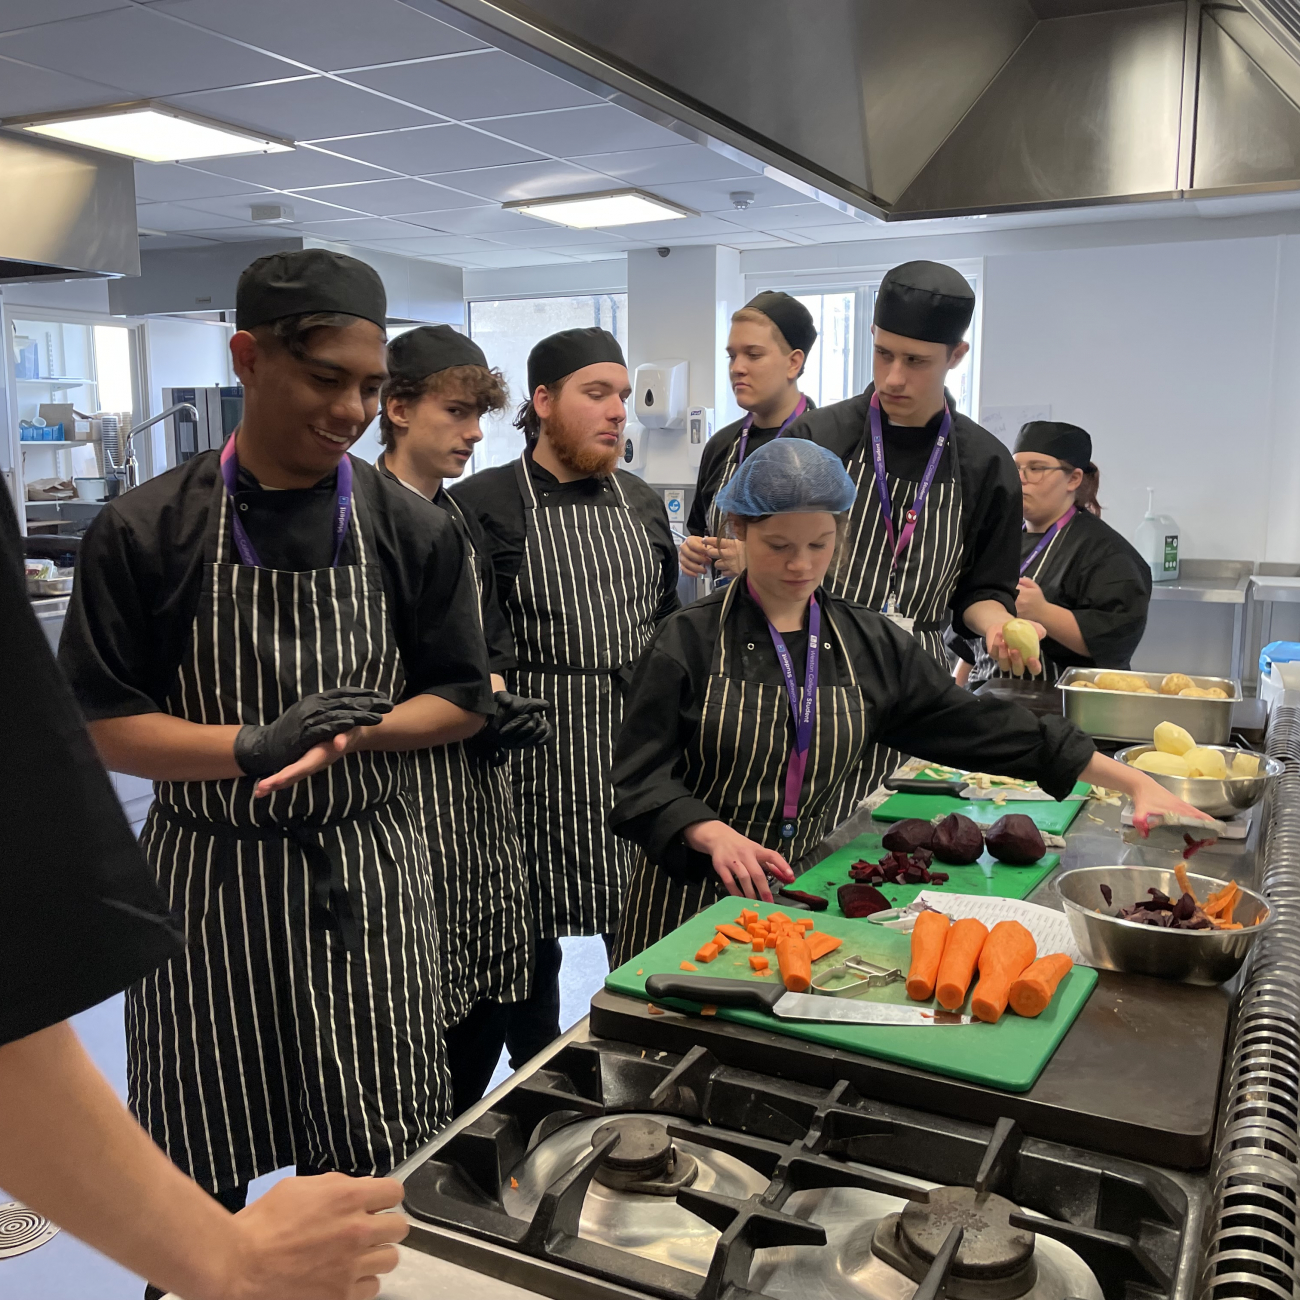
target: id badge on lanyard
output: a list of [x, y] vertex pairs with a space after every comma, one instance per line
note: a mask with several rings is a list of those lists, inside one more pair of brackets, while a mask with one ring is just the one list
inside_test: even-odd
[[883, 448], [883, 436], [878, 396], [873, 390], [869, 410], [874, 475], [882, 517], [892, 551], [888, 593], [882, 612], [886, 618], [911, 636], [916, 620], [901, 614], [898, 609], [897, 574], [900, 557], [911, 542], [922, 509], [934, 480], [945, 447], [951, 432], [951, 413], [945, 401], [943, 417], [914, 502], [906, 514], [902, 531], [896, 535], [892, 517], [892, 503], [887, 482]]

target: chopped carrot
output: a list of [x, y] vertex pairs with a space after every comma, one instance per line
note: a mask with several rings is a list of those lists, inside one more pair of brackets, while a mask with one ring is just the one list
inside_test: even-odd
[[805, 937], [809, 948], [811, 960], [815, 962], [835, 951], [842, 946], [843, 941], [839, 938], [823, 932], [812, 932]]
[[765, 937], [764, 944], [765, 949], [775, 949], [778, 941], [778, 936], [774, 934], [770, 934]]
[[749, 959], [749, 964], [752, 970], [756, 972], [766, 972], [770, 970], [770, 965], [766, 957], [751, 955]]
[[638, 975], [644, 974], [643, 973], [643, 968], [638, 968], [636, 972], [634, 972]]
[[962, 1006], [981, 951], [989, 932], [983, 923], [973, 918], [964, 918], [954, 923], [949, 932], [936, 976], [936, 995], [940, 1006], [947, 1010], [954, 1011]]
[[679, 969], [686, 971], [697, 971], [699, 967], [688, 961], [682, 961], [680, 964]]
[[1039, 1015], [1049, 1004], [1061, 980], [1071, 969], [1073, 964], [1070, 958], [1063, 954], [1050, 954], [1040, 958], [1030, 965], [1011, 986], [1009, 1001], [1013, 1010], [1020, 1016], [1031, 1017]]
[[1019, 921], [1002, 920], [993, 927], [982, 947], [978, 961], [980, 978], [972, 998], [971, 1008], [974, 1015], [986, 1023], [996, 1023], [1006, 1008], [1012, 985], [1034, 962], [1037, 955], [1036, 943], [1031, 933]]
[[517, 1190], [519, 1186], [518, 1179], [511, 1175], [510, 1182], [512, 1190]]
[[760, 919], [759, 913], [750, 909], [742, 909], [741, 916], [741, 924], [746, 925], [752, 924], [756, 922]]
[[765, 947], [765, 941], [761, 937], [753, 940], [752, 945], [752, 951], [756, 953], [760, 953], [764, 951]]
[[731, 940], [724, 934], [717, 932], [711, 942], [720, 952], [730, 946]]
[[720, 924], [716, 928], [719, 933], [731, 940], [743, 943], [749, 942], [750, 937], [747, 930], [740, 925]]
[[718, 956], [719, 950], [715, 944], [711, 943], [706, 943], [699, 949], [695, 955], [695, 960], [706, 964], [711, 962]]
[[717, 1012], [717, 1008], [716, 1005], [708, 1004], [701, 1006], [700, 1015], [705, 1016], [715, 1016]]
[[766, 919], [770, 925], [777, 922], [790, 923], [790, 918], [785, 914], [779, 911], [774, 911], [766, 915]]
[[950, 918], [936, 911], [928, 910], [920, 913], [912, 930], [911, 947], [911, 962], [906, 985], [907, 997], [919, 1001], [928, 1001], [933, 995], [935, 982], [950, 927]]
[[666, 1014], [665, 1009], [655, 1005], [651, 1004], [648, 1009], [650, 1015], [662, 1015]]
[[1180, 887], [1184, 893], [1190, 894], [1195, 902], [1199, 903], [1191, 886], [1187, 872], [1185, 862], [1180, 861], [1175, 868], [1175, 874]]
[[815, 921], [812, 919], [801, 919], [794, 922], [795, 928], [804, 931], [815, 929]]
[[800, 935], [785, 936], [777, 942], [776, 951], [782, 981], [789, 992], [805, 993], [811, 985], [811, 958], [808, 945]]

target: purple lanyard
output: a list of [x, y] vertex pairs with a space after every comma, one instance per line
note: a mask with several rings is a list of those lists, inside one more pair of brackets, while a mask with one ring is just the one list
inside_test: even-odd
[[[349, 458], [346, 453], [339, 462], [337, 474], [337, 507], [334, 517], [334, 549], [332, 567], [338, 567], [343, 542], [348, 530], [352, 509], [352, 490], [353, 474]], [[238, 484], [238, 464], [235, 446], [235, 435], [231, 434], [223, 448], [220, 457], [221, 473], [227, 494], [233, 506]], [[241, 562], [247, 566], [257, 568], [263, 567], [235, 508], [231, 516], [232, 532]]]
[[1048, 529], [1029, 555], [1020, 565], [1020, 574], [1022, 577], [1030, 566], [1051, 543], [1055, 538], [1070, 522], [1077, 512], [1077, 507], [1072, 506], [1052, 527]]
[[[793, 837], [807, 763], [815, 712], [819, 673], [820, 609], [815, 596], [810, 598], [807, 658], [804, 689], [801, 700], [795, 677], [792, 657], [782, 635], [768, 619], [767, 626], [780, 663], [790, 707], [796, 726], [796, 737], [787, 769], [781, 837], [788, 840]], [[748, 588], [750, 597], [761, 606], [750, 582]]]
[[892, 516], [892, 502], [886, 478], [880, 410], [878, 395], [874, 390], [870, 402], [869, 417], [874, 473], [883, 520], [892, 550], [892, 559], [890, 569], [890, 592], [892, 596], [895, 574], [900, 556], [910, 543], [922, 508], [926, 500], [951, 431], [951, 413], [945, 400], [943, 418], [916, 497], [912, 506], [907, 512], [901, 534], [896, 537]]
[[[754, 418], [752, 412], [746, 416], [741, 428], [739, 439], [737, 465], [743, 464], [745, 456], [749, 434]], [[785, 420], [776, 433], [775, 437], [780, 438], [791, 425], [795, 421], [804, 413], [807, 407], [807, 396], [801, 395], [799, 401], [791, 415]]]

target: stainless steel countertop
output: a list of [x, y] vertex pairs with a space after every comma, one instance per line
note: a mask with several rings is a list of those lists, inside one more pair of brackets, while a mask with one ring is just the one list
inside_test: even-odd
[[1253, 600], [1264, 602], [1300, 602], [1300, 577], [1261, 574], [1253, 576], [1250, 581], [1250, 592]]
[[1154, 582], [1151, 600], [1180, 601], [1245, 605], [1249, 579], [1243, 576], [1234, 582], [1224, 578], [1202, 577], [1184, 577], [1171, 582]]

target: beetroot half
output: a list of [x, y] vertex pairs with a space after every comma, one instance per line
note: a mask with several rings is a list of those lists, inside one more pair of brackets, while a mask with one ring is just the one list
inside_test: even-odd
[[1000, 862], [1010, 865], [1030, 865], [1039, 861], [1046, 853], [1046, 846], [1040, 830], [1029, 816], [1022, 814], [1006, 814], [990, 827], [986, 837], [987, 849]]
[[934, 855], [939, 861], [949, 865], [968, 865], [977, 862], [984, 849], [984, 840], [979, 828], [972, 820], [961, 814], [953, 813], [944, 818], [935, 829], [932, 844]]
[[855, 883], [841, 886], [837, 891], [837, 902], [846, 917], [855, 918], [865, 917], [878, 912], [889, 910], [892, 906], [880, 891], [870, 884]]
[[929, 849], [932, 843], [934, 828], [931, 823], [923, 819], [909, 818], [900, 821], [891, 826], [882, 839], [882, 844], [885, 849], [892, 852], [901, 852], [909, 855], [919, 848]]

